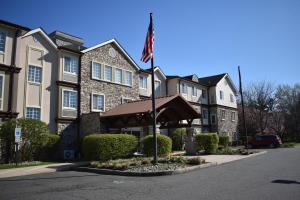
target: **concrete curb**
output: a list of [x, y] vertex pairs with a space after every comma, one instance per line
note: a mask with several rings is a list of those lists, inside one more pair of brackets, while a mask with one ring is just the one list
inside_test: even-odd
[[71, 168], [75, 171], [84, 172], [89, 172], [99, 174], [110, 175], [129, 176], [139, 176], [143, 177], [156, 176], [161, 176], [172, 175], [181, 174], [193, 171], [199, 169], [215, 166], [221, 165], [232, 162], [247, 158], [256, 156], [261, 155], [267, 153], [267, 151], [263, 151], [253, 154], [247, 155], [236, 160], [226, 162], [222, 163], [213, 162], [184, 168], [179, 169], [171, 171], [150, 172], [132, 172], [116, 170], [105, 169], [101, 169], [86, 167], [75, 167]]

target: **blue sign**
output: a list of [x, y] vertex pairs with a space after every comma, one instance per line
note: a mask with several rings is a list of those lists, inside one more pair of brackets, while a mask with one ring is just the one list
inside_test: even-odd
[[20, 143], [21, 139], [21, 128], [15, 128], [15, 143]]

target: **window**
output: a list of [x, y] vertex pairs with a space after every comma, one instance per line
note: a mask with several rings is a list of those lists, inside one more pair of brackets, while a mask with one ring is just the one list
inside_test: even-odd
[[192, 87], [192, 96], [197, 96], [197, 88], [193, 86]]
[[77, 92], [75, 91], [67, 90], [63, 90], [63, 108], [72, 109], [77, 109]]
[[216, 124], [216, 117], [213, 113], [213, 115], [211, 115], [211, 122], [212, 124]]
[[125, 83], [124, 81], [125, 85], [130, 85], [131, 87], [132, 83], [132, 72], [126, 71], [125, 72]]
[[0, 110], [4, 109], [3, 108], [3, 99], [4, 85], [4, 75], [0, 75]]
[[224, 120], [225, 120], [225, 110], [221, 110], [221, 119]]
[[220, 90], [220, 98], [221, 100], [224, 99], [224, 94], [222, 90]]
[[133, 99], [124, 97], [121, 98], [121, 103], [123, 104], [133, 102]]
[[186, 94], [187, 94], [187, 85], [185, 83], [181, 83], [181, 93]]
[[5, 51], [6, 36], [6, 34], [2, 32], [0, 32], [0, 52], [4, 53]]
[[154, 83], [155, 87], [154, 85], [155, 93], [155, 95], [158, 96], [162, 95], [160, 94], [161, 92], [161, 82], [159, 81], [155, 81]]
[[32, 107], [27, 107], [26, 110], [26, 118], [39, 120], [40, 118], [40, 108]]
[[208, 110], [204, 109], [206, 110], [203, 109], [203, 119], [208, 119]]
[[108, 66], [105, 66], [104, 75], [104, 79], [108, 81], [112, 81], [112, 67]]
[[118, 83], [122, 83], [122, 70], [120, 69], [115, 69], [115, 82]]
[[202, 98], [205, 99], [206, 99], [207, 95], [206, 90], [202, 90]]
[[140, 76], [140, 88], [143, 89], [147, 89], [147, 77], [145, 76]]
[[234, 121], [235, 121], [235, 112], [231, 112], [231, 120]]
[[78, 70], [78, 62], [77, 58], [65, 56], [64, 59], [64, 72], [73, 74], [77, 74]]
[[97, 79], [101, 79], [101, 64], [94, 62], [92, 62], [92, 78]]
[[212, 93], [212, 95], [210, 95], [210, 103], [214, 104], [215, 102], [215, 97]]
[[234, 101], [234, 97], [231, 93], [230, 95], [230, 100], [233, 104]]
[[92, 94], [92, 111], [104, 111], [104, 107], [105, 103], [104, 102], [105, 100], [104, 95], [94, 94]]
[[40, 67], [29, 65], [28, 76], [28, 81], [30, 82], [37, 83], [41, 83], [42, 77], [42, 68]]

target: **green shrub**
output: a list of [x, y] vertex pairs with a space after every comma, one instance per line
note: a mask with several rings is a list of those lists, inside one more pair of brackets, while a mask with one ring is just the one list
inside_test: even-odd
[[179, 128], [175, 129], [172, 133], [170, 137], [171, 137], [172, 141], [172, 148], [173, 150], [177, 150], [178, 151], [183, 150], [184, 144], [185, 144], [186, 136], [186, 129], [184, 128]]
[[42, 160], [55, 160], [59, 158], [58, 154], [58, 150], [60, 141], [60, 136], [56, 134], [44, 134], [42, 135], [44, 143], [42, 144], [40, 158]]
[[17, 120], [13, 119], [2, 123], [0, 131], [0, 137], [3, 143], [1, 146], [1, 149], [6, 158], [6, 161], [9, 162], [13, 160], [14, 146], [14, 132], [16, 125], [21, 128], [22, 134], [21, 136], [20, 151], [19, 157], [20, 161], [32, 161], [38, 159], [42, 145], [45, 143], [45, 139], [42, 134], [50, 134], [47, 124], [43, 122], [38, 120], [28, 119], [19, 119]]
[[91, 135], [85, 136], [82, 142], [82, 152], [85, 159], [90, 160], [107, 160], [127, 157], [128, 156], [130, 155], [136, 150], [138, 142], [137, 138], [135, 136], [126, 134], [93, 134]]
[[[172, 150], [172, 140], [168, 137], [164, 135], [158, 135], [157, 138], [158, 152], [158, 156], [166, 156], [170, 154]], [[142, 140], [143, 148], [143, 152], [148, 156], [152, 156], [154, 151], [153, 150], [153, 142], [154, 138], [153, 135], [149, 135], [143, 138], [145, 139]]]
[[186, 163], [192, 165], [199, 165], [206, 162], [205, 161], [205, 160], [199, 157], [191, 157], [193, 158], [188, 158]]
[[222, 148], [227, 148], [229, 144], [229, 136], [219, 136], [219, 141], [218, 145], [224, 147]]
[[202, 134], [197, 134], [195, 137], [195, 144], [198, 151], [201, 150], [205, 150], [205, 153], [210, 154], [211, 154], [215, 153], [218, 147], [219, 138], [217, 134], [215, 133], [203, 133], [205, 134], [200, 133]]

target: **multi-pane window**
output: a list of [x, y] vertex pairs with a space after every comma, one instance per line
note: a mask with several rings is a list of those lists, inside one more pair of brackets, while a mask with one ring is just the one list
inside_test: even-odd
[[205, 99], [206, 99], [207, 94], [206, 91], [207, 90], [202, 90], [202, 98]]
[[225, 120], [225, 110], [221, 110], [221, 119], [224, 120]]
[[104, 79], [108, 81], [112, 81], [112, 67], [106, 65], [104, 69]]
[[92, 78], [96, 79], [100, 79], [101, 77], [101, 65], [98, 63], [92, 62]]
[[117, 69], [116, 67], [115, 72], [115, 82], [118, 83], [122, 83], [122, 70], [121, 69]]
[[224, 99], [224, 94], [222, 90], [220, 90], [220, 98], [221, 100]]
[[4, 76], [2, 75], [0, 75], [0, 110], [4, 109], [3, 108], [2, 103], [3, 105], [3, 95], [4, 81]]
[[197, 96], [197, 88], [194, 86], [192, 86], [192, 96]]
[[125, 72], [125, 82], [124, 80], [125, 85], [130, 85], [131, 87], [132, 83], [132, 72], [126, 71]]
[[213, 113], [213, 115], [211, 115], [211, 123], [214, 124], [216, 123], [216, 117]]
[[26, 110], [26, 118], [39, 120], [40, 118], [40, 108], [32, 107], [27, 107]]
[[29, 65], [28, 76], [28, 81], [36, 83], [41, 83], [42, 77], [42, 68], [40, 67], [35, 66], [31, 65]]
[[208, 110], [204, 109], [203, 112], [203, 119], [208, 119]]
[[104, 95], [92, 94], [92, 111], [104, 111]]
[[231, 120], [234, 121], [235, 121], [235, 112], [231, 112]]
[[147, 89], [147, 77], [145, 76], [140, 76], [140, 88], [145, 89]]
[[156, 96], [160, 96], [161, 90], [161, 82], [159, 81], [155, 81], [154, 84], [155, 94]]
[[187, 94], [187, 84], [183, 83], [181, 83], [181, 93], [186, 94]]
[[234, 97], [233, 94], [230, 94], [230, 100], [233, 104], [234, 101]]
[[76, 91], [64, 90], [63, 91], [63, 106], [64, 108], [77, 109], [77, 93]]
[[64, 72], [75, 74], [77, 74], [78, 70], [78, 59], [74, 57], [70, 57], [66, 56], [64, 58]]
[[0, 52], [4, 52], [5, 50], [6, 35], [5, 33], [1, 32], [0, 33]]

